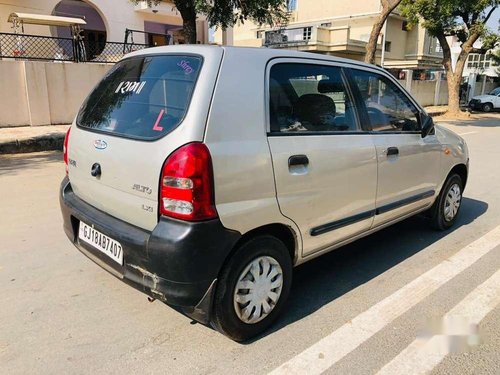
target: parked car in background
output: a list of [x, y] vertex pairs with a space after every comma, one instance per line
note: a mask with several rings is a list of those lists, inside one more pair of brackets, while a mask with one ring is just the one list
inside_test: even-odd
[[434, 227], [444, 231], [455, 224], [467, 180], [469, 159], [465, 141], [453, 132], [438, 126], [389, 73], [378, 67], [351, 60], [285, 50], [184, 45], [153, 48], [130, 54], [113, 67], [87, 98], [65, 139], [64, 153], [67, 175], [61, 183], [60, 201], [66, 235], [83, 254], [125, 282], [205, 324], [209, 324], [236, 341], [244, 341], [266, 330], [282, 312], [291, 289], [293, 267], [418, 213], [425, 212]]
[[500, 109], [500, 87], [497, 87], [489, 93], [484, 95], [475, 96], [470, 100], [469, 104], [469, 108], [473, 110], [480, 110], [485, 112], [489, 112], [496, 109]]

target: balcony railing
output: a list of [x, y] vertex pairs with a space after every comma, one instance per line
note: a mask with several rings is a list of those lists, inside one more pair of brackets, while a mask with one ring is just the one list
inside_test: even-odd
[[76, 41], [71, 38], [61, 38], [22, 34], [4, 33], [0, 33], [0, 59], [36, 60], [49, 61], [93, 62], [106, 63], [116, 62], [127, 53], [149, 47], [145, 44], [96, 41]]
[[355, 49], [364, 50], [366, 42], [361, 40], [351, 38], [351, 31], [349, 26], [336, 26], [338, 27], [311, 25], [298, 28], [291, 28], [273, 31], [266, 31], [262, 41], [264, 46], [272, 48], [296, 48], [306, 50], [316, 50], [327, 51], [333, 49], [337, 50], [348, 49]]
[[313, 26], [299, 28], [287, 29], [275, 31], [269, 31], [265, 33], [265, 38], [264, 45], [272, 47], [279, 47], [280, 45], [287, 46], [292, 44], [299, 45], [306, 45], [311, 39]]

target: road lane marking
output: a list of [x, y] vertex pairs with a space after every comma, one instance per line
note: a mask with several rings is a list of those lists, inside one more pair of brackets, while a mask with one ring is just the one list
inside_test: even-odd
[[469, 340], [469, 344], [477, 344], [478, 337], [474, 335], [476, 327], [484, 318], [490, 312], [500, 303], [500, 269], [492, 276], [468, 295], [448, 313], [444, 316], [443, 325], [447, 330], [428, 339], [417, 339], [380, 370], [377, 375], [422, 374], [429, 372], [441, 362], [445, 356], [451, 352], [451, 347], [460, 344], [460, 340]]
[[471, 132], [460, 133], [457, 135], [461, 136], [469, 134], [474, 134], [478, 132], [476, 131], [469, 131]]
[[487, 234], [466, 246], [455, 254], [412, 281], [394, 293], [357, 316], [347, 323], [280, 366], [270, 373], [274, 375], [281, 374], [319, 374], [328, 369], [394, 320], [434, 292], [443, 285], [469, 267], [483, 256], [500, 244], [500, 225]]

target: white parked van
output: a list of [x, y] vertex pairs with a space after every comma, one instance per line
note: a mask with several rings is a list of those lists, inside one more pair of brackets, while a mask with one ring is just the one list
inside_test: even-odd
[[82, 253], [126, 283], [241, 342], [264, 331], [282, 312], [290, 291], [293, 267], [410, 216], [425, 211], [436, 229], [449, 229], [456, 221], [468, 173], [468, 152], [464, 139], [437, 125], [391, 75], [381, 68], [346, 59], [280, 50], [187, 45], [154, 48], [130, 54], [113, 67], [87, 98], [66, 137], [64, 155], [68, 173], [62, 182], [60, 199], [66, 235]]

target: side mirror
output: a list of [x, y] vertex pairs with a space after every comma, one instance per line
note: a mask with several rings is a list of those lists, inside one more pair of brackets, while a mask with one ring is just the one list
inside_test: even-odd
[[434, 128], [434, 123], [432, 117], [426, 114], [422, 114], [422, 122], [421, 137], [424, 138], [431, 133]]

